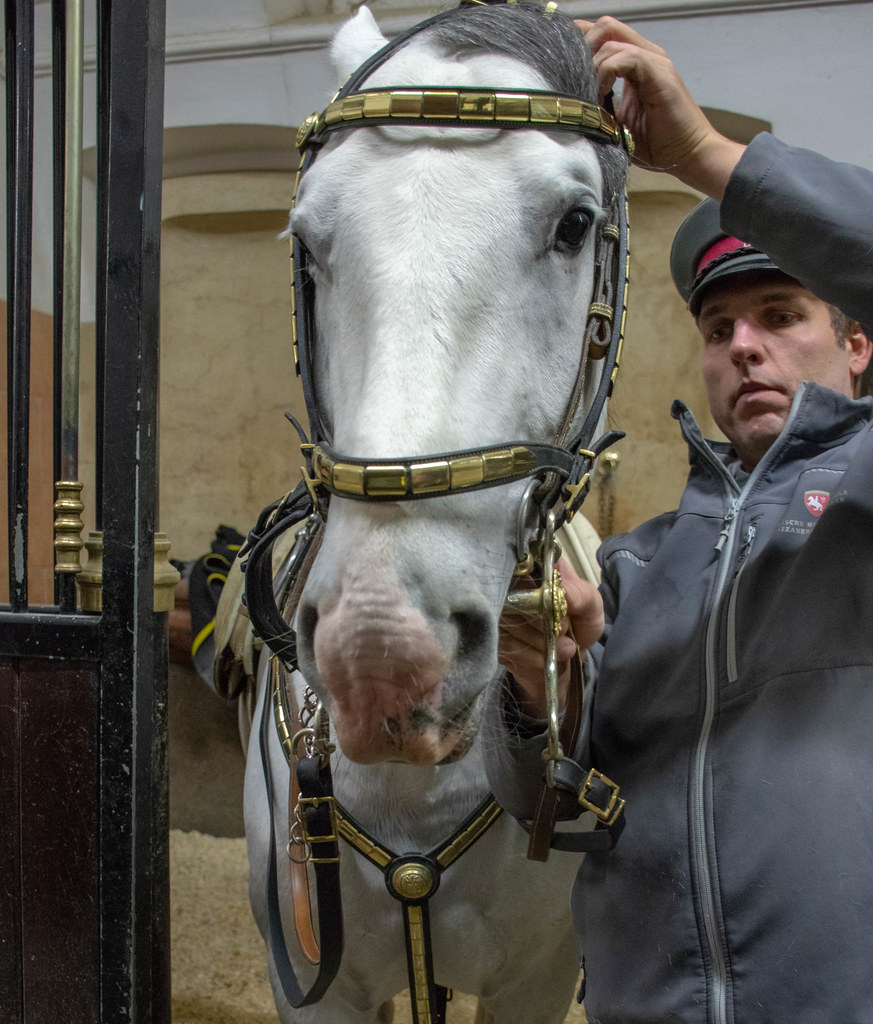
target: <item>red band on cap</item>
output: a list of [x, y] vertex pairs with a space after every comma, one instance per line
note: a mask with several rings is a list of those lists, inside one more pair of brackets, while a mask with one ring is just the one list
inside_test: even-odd
[[734, 237], [721, 237], [711, 248], [707, 250], [697, 266], [696, 273], [698, 275], [711, 263], [719, 257], [727, 253], [748, 247], [748, 243], [742, 241]]

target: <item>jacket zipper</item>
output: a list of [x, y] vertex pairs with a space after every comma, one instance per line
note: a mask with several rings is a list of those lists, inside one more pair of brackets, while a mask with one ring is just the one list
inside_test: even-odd
[[706, 627], [704, 661], [704, 712], [693, 757], [690, 793], [690, 817], [692, 872], [699, 891], [705, 943], [709, 953], [711, 979], [708, 1000], [713, 1013], [706, 1018], [714, 1024], [727, 1024], [727, 966], [721, 940], [716, 896], [713, 886], [713, 875], [707, 843], [705, 804], [706, 763], [708, 744], [716, 707], [716, 666], [717, 614], [721, 596], [726, 588], [735, 544], [735, 526], [742, 502], [742, 494], [736, 481], [708, 446], [695, 425], [686, 432], [686, 438], [698, 451], [722, 482], [727, 504], [720, 533], [715, 546], [720, 565], [714, 594], [710, 604]]
[[[686, 438], [702, 455], [723, 482], [728, 503], [719, 537], [714, 547], [721, 562], [707, 620], [705, 638], [705, 698], [703, 718], [693, 759], [690, 800], [692, 848], [692, 873], [698, 884], [705, 939], [711, 962], [712, 1024], [727, 1024], [727, 967], [721, 935], [712, 868], [707, 842], [708, 833], [705, 810], [706, 762], [710, 735], [715, 714], [717, 677], [716, 645], [718, 629], [718, 612], [731, 569], [736, 541], [735, 524], [747, 494], [779, 446], [777, 439], [753, 471], [741, 490], [734, 479], [702, 438], [696, 424], [686, 432]], [[788, 433], [806, 386], [802, 383], [796, 393], [780, 438]], [[735, 605], [736, 582], [754, 536], [752, 531], [738, 559], [731, 602]], [[729, 656], [736, 671], [734, 620], [726, 623]]]
[[729, 506], [723, 520], [723, 525], [717, 542], [714, 549], [718, 552], [721, 553], [731, 533], [733, 522], [739, 512], [740, 502], [738, 497], [734, 496], [729, 498]]
[[715, 591], [706, 627], [705, 642], [705, 695], [704, 714], [694, 755], [691, 794], [691, 815], [692, 849], [695, 864], [705, 936], [711, 963], [713, 1024], [727, 1024], [727, 968], [720, 933], [715, 892], [712, 883], [713, 875], [707, 842], [705, 803], [706, 762], [709, 739], [715, 714], [717, 671], [716, 659], [717, 611], [727, 582], [735, 536], [734, 526], [739, 506], [738, 498], [732, 496], [716, 549], [720, 552], [721, 563]]

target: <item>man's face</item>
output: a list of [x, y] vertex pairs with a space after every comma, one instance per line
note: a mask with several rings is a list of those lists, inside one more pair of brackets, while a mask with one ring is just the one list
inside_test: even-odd
[[790, 277], [774, 271], [752, 271], [713, 284], [704, 296], [697, 322], [704, 344], [702, 369], [711, 411], [717, 425], [738, 451], [744, 470], [753, 468], [779, 434], [786, 421], [796, 389], [803, 380], [810, 380], [851, 397], [853, 375], [861, 372], [870, 356], [870, 344], [861, 334], [864, 344], [856, 343], [854, 335], [840, 348], [831, 319], [831, 308]]

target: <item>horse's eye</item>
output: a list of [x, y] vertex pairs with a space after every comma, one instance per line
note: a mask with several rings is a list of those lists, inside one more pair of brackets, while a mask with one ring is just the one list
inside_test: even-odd
[[591, 215], [585, 210], [581, 208], [574, 208], [565, 214], [557, 226], [555, 236], [555, 246], [559, 251], [570, 252], [578, 251], [583, 245], [592, 221]]

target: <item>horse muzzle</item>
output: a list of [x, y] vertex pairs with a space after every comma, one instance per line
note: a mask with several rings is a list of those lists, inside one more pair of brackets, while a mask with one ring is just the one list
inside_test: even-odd
[[298, 618], [300, 665], [305, 676], [327, 702], [338, 743], [346, 756], [363, 764], [384, 761], [431, 764], [450, 759], [467, 734], [470, 716], [476, 697], [496, 669], [496, 617], [485, 609], [484, 602], [466, 601], [466, 606], [442, 611], [441, 615], [426, 615], [395, 577], [382, 573], [345, 579], [341, 594], [327, 596], [313, 602], [304, 591]]

